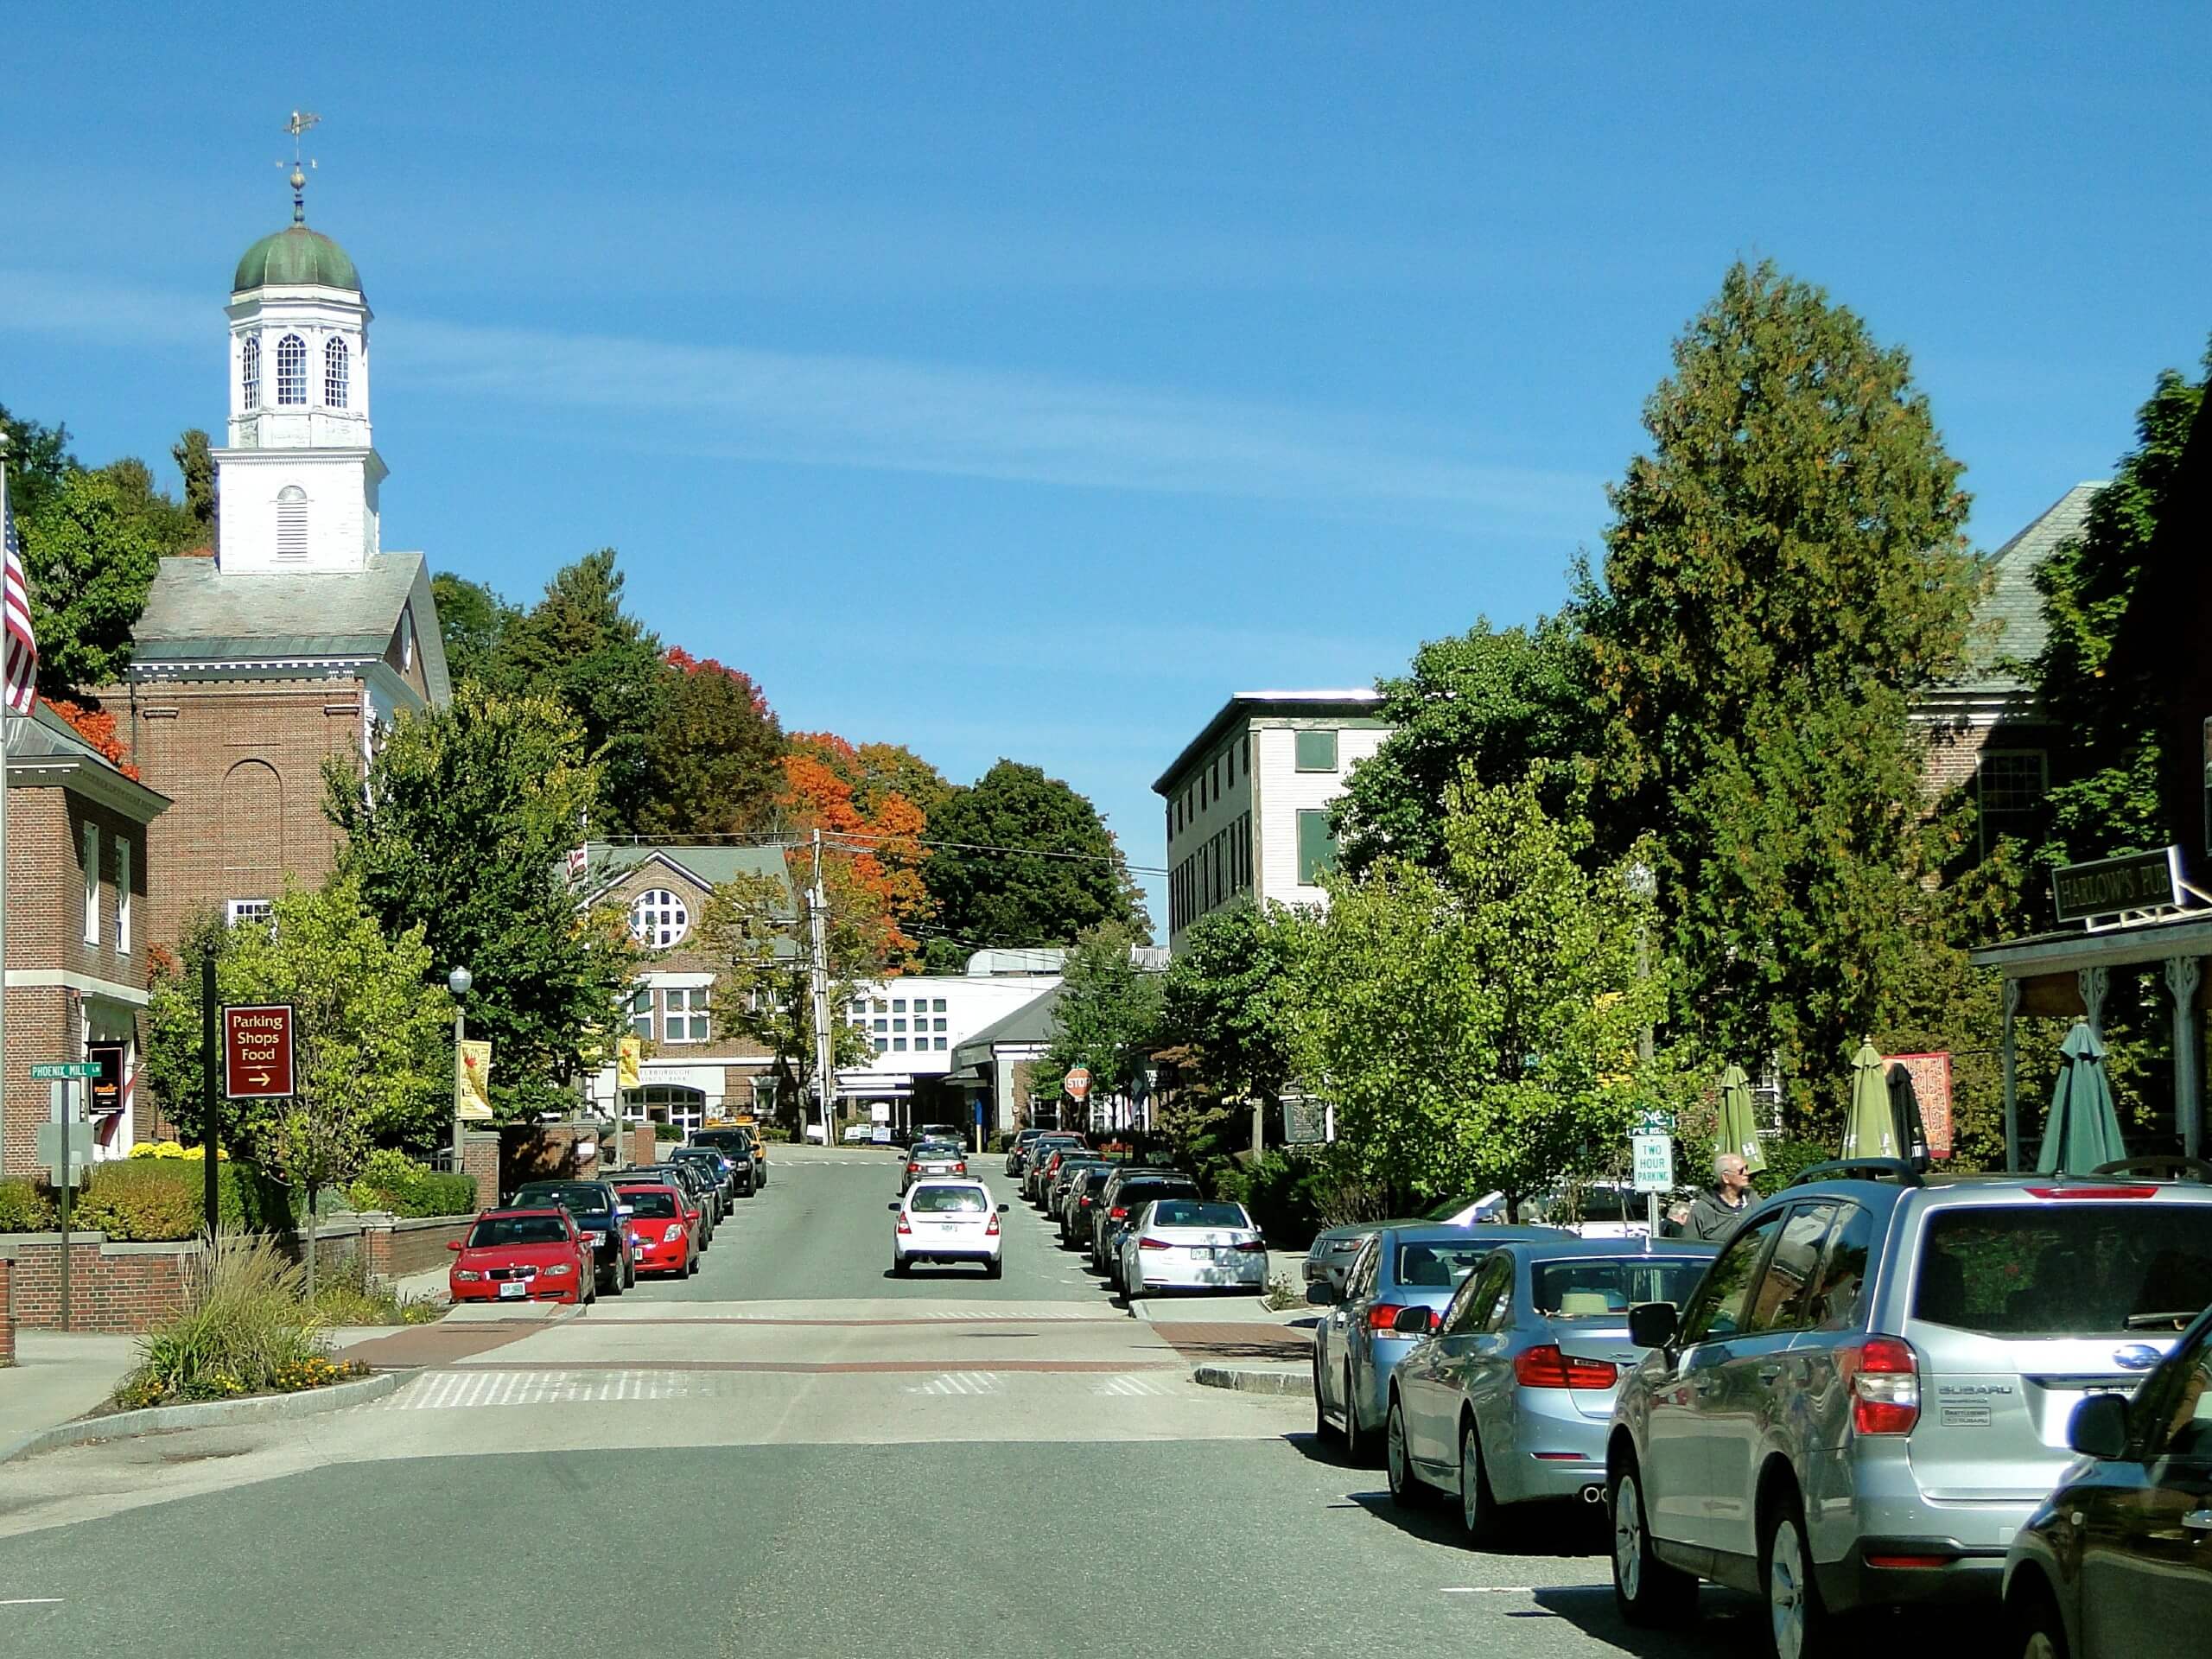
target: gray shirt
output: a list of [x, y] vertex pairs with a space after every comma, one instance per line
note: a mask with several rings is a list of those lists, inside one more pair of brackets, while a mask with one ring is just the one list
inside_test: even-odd
[[1751, 1206], [1748, 1194], [1742, 1202], [1731, 1205], [1716, 1188], [1701, 1192], [1693, 1203], [1684, 1230], [1685, 1237], [1705, 1242], [1723, 1242], [1730, 1236]]

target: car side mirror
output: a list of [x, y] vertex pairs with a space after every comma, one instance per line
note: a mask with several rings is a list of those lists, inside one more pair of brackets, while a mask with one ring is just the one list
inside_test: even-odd
[[2114, 1460], [2126, 1457], [2129, 1440], [2127, 1402], [2122, 1395], [2107, 1394], [2090, 1395], [2078, 1403], [2069, 1425], [2068, 1442], [2071, 1451], [2101, 1460]]
[[887, 1204], [887, 1208], [890, 1211], [896, 1212], [901, 1209], [901, 1205], [895, 1200]]
[[1008, 1212], [1010, 1206], [1005, 1203], [1001, 1203], [997, 1205], [997, 1212], [1001, 1214]]
[[1339, 1300], [1334, 1286], [1325, 1281], [1311, 1283], [1306, 1287], [1306, 1300], [1309, 1306], [1334, 1306]]
[[463, 1242], [457, 1240], [448, 1241], [448, 1249], [454, 1252], [460, 1252], [465, 1248]]
[[1627, 1322], [1630, 1342], [1640, 1347], [1656, 1349], [1666, 1347], [1672, 1343], [1679, 1332], [1679, 1313], [1673, 1304], [1665, 1301], [1637, 1305], [1630, 1311]]
[[1395, 1333], [1402, 1336], [1425, 1336], [1433, 1329], [1433, 1312], [1424, 1305], [1417, 1304], [1399, 1308], [1394, 1319], [1392, 1327]]

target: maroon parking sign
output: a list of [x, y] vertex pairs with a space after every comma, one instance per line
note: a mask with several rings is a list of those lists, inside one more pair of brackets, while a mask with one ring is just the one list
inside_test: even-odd
[[285, 1097], [295, 1093], [293, 1031], [291, 1005], [225, 1006], [222, 1010], [223, 1048], [226, 1096], [230, 1098]]

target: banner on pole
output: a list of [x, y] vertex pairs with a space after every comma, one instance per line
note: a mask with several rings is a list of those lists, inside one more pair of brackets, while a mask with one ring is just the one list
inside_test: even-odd
[[492, 1062], [492, 1043], [487, 1039], [465, 1039], [459, 1044], [455, 1082], [455, 1116], [465, 1121], [489, 1121], [494, 1116], [488, 1098], [488, 1082]]

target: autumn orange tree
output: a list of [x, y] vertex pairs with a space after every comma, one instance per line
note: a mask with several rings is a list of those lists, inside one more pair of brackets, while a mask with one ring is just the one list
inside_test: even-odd
[[[928, 850], [921, 844], [927, 821], [925, 808], [915, 799], [947, 788], [935, 769], [899, 745], [855, 745], [831, 733], [792, 734], [782, 759], [785, 788], [779, 803], [795, 839], [822, 830], [833, 880], [851, 889], [856, 901], [874, 907], [885, 957], [893, 967], [912, 967], [919, 951], [918, 937], [931, 919], [931, 903], [921, 870]], [[794, 881], [803, 887], [810, 880], [810, 849], [795, 845], [790, 854]]]

